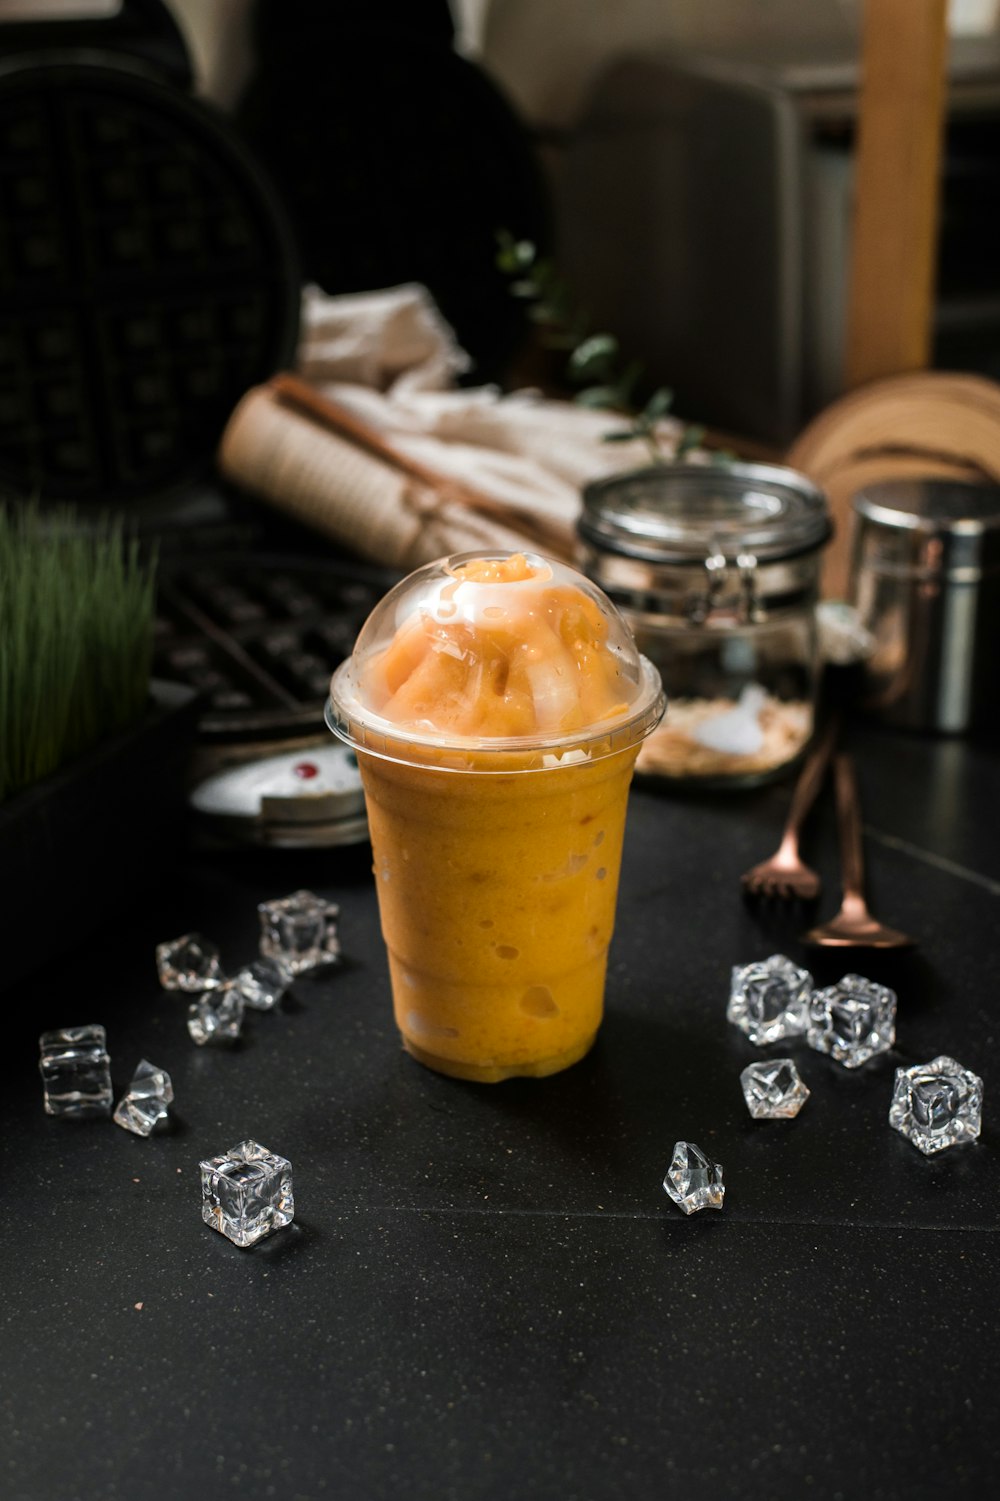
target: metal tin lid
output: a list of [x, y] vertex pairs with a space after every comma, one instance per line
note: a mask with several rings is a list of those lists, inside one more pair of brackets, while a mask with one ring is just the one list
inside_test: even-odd
[[888, 544], [897, 540], [925, 570], [951, 575], [958, 570], [992, 571], [1000, 566], [1000, 486], [931, 478], [882, 482], [865, 488], [854, 498], [853, 507], [869, 536], [880, 531]]
[[831, 524], [824, 494], [804, 476], [788, 468], [761, 464], [689, 465], [653, 466], [593, 482], [585, 487], [579, 529], [585, 540], [610, 551], [651, 562], [703, 565], [707, 555], [718, 555], [730, 562], [751, 553], [758, 562], [778, 561], [819, 548], [830, 536]]

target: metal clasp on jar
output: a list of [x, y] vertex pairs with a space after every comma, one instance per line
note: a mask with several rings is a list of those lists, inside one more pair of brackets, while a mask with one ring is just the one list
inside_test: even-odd
[[727, 560], [722, 553], [714, 552], [705, 557], [704, 566], [706, 577], [704, 590], [688, 594], [684, 601], [684, 615], [691, 625], [702, 625], [720, 599], [725, 582]]
[[[684, 601], [684, 617], [693, 625], [703, 625], [712, 612], [720, 606], [725, 596], [728, 565], [725, 555], [717, 551], [706, 556], [704, 564], [706, 578], [704, 590], [690, 593]], [[757, 594], [757, 559], [752, 553], [739, 553], [736, 559], [736, 567], [739, 584], [737, 597], [734, 602], [740, 624], [754, 623], [763, 617]]]
[[757, 593], [757, 557], [750, 553], [740, 553], [737, 558], [740, 582], [741, 617], [742, 623], [757, 623], [763, 616], [764, 612], [760, 605]]

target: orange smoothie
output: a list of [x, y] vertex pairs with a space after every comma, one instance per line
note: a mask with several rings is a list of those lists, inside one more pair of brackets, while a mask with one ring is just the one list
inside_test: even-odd
[[561, 564], [516, 555], [451, 559], [423, 570], [392, 592], [360, 635], [354, 658], [333, 678], [331, 724], [356, 747], [365, 788], [382, 928], [388, 952], [396, 1019], [405, 1047], [425, 1065], [461, 1077], [490, 1083], [515, 1075], [545, 1075], [571, 1065], [591, 1047], [602, 1017], [607, 950], [612, 936], [629, 783], [640, 742], [659, 719], [664, 704], [656, 672], [638, 656], [624, 623], [594, 585]]

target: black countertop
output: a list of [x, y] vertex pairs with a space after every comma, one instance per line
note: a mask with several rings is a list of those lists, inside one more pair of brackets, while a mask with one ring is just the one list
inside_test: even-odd
[[[854, 737], [865, 805], [870, 898], [877, 915], [920, 938], [915, 953], [809, 952], [797, 942], [805, 923], [745, 907], [738, 875], [775, 846], [789, 786], [690, 798], [638, 784], [633, 793], [604, 1028], [592, 1055], [560, 1077], [477, 1087], [436, 1076], [402, 1054], [394, 1032], [367, 850], [304, 854], [191, 852], [136, 913], [116, 914], [74, 962], [53, 964], [3, 998], [10, 1065], [4, 1093], [0, 1491], [7, 1501], [156, 1501], [207, 1494], [362, 1501], [610, 1501], [613, 1497], [978, 1498], [1000, 1474], [1000, 1153], [1000, 1076], [993, 1056], [1000, 1026], [1000, 758], [995, 749], [861, 730]], [[730, 966], [778, 951], [809, 964], [821, 984], [854, 969], [899, 991], [898, 1047], [853, 1074], [800, 1045], [790, 1048], [813, 1094], [795, 1122], [752, 1122], [737, 1077], [760, 1054], [725, 1018]], [[232, 1051], [194, 1048], [186, 1033], [184, 1000], [159, 990], [152, 957], [156, 942], [196, 928], [218, 941], [232, 969], [256, 951], [256, 902], [307, 885], [342, 904], [343, 967], [300, 981], [280, 1015], [250, 1014], [244, 1043]], [[109, 1124], [52, 1121], [43, 1115], [35, 1035], [45, 1027], [97, 1021], [107, 1025], [117, 1099], [142, 1055], [170, 1070], [176, 1093], [174, 1131], [144, 1142]], [[297, 1210], [294, 1225], [244, 1252], [201, 1223], [198, 1162], [250, 1135], [293, 1162]], [[928, 1160], [886, 1124], [894, 1069], [947, 1051], [985, 1078], [982, 1140]], [[684, 1218], [660, 1187], [675, 1138], [695, 1140], [726, 1168], [725, 1209]], [[822, 916], [836, 908], [836, 841], [828, 793], [815, 816], [805, 851], [826, 877]]]

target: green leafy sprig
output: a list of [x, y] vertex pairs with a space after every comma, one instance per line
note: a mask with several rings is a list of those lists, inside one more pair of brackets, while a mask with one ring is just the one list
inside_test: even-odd
[[511, 279], [512, 294], [528, 303], [529, 318], [538, 325], [543, 346], [567, 353], [566, 374], [570, 384], [580, 387], [574, 398], [577, 403], [591, 408], [612, 411], [627, 419], [628, 425], [604, 434], [604, 442], [619, 443], [638, 440], [644, 443], [654, 464], [682, 459], [704, 442], [705, 428], [699, 425], [684, 426], [675, 448], [665, 453], [657, 424], [671, 411], [674, 394], [668, 387], [657, 387], [638, 409], [635, 403], [644, 368], [640, 361], [623, 359], [618, 339], [611, 333], [590, 331], [587, 315], [574, 301], [565, 282], [550, 260], [540, 256], [533, 242], [516, 238], [506, 230], [498, 234], [497, 265]]
[[0, 509], [0, 801], [29, 786], [108, 735], [116, 733], [140, 717], [147, 703], [153, 644], [155, 561], [140, 558], [138, 541], [126, 538], [122, 521], [110, 517], [83, 531], [68, 508], [44, 515], [34, 503]]

